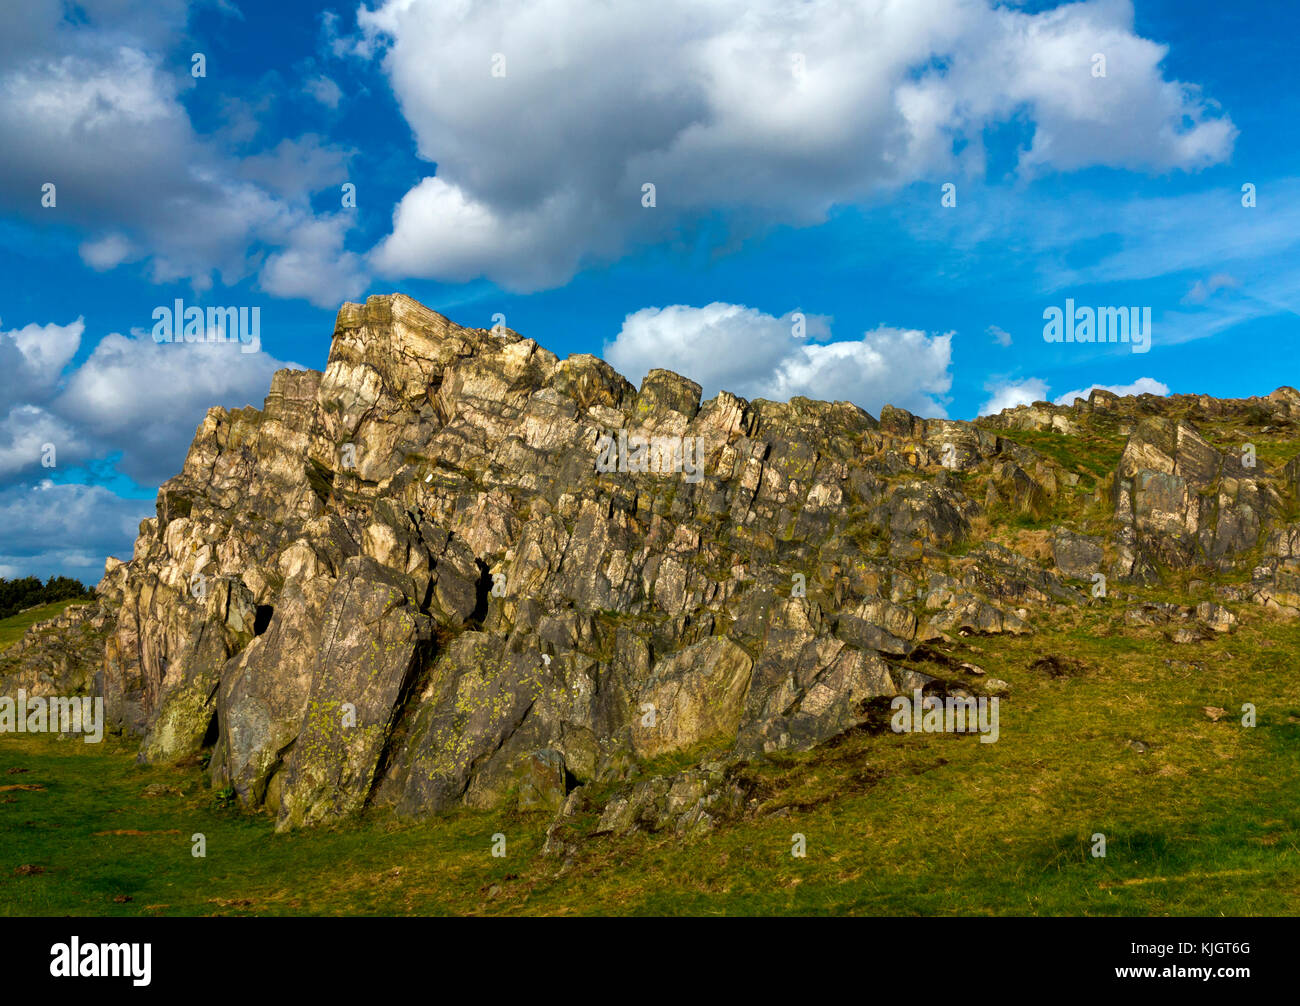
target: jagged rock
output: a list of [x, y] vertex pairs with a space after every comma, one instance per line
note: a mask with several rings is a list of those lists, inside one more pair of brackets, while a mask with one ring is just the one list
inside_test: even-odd
[[1166, 602], [1145, 602], [1125, 610], [1124, 621], [1128, 626], [1147, 627], [1166, 624], [1173, 620], [1186, 619], [1190, 613], [1190, 609]]
[[[872, 723], [881, 699], [917, 688], [947, 687], [914, 665], [956, 635], [1030, 631], [1039, 612], [1088, 600], [1061, 577], [1089, 579], [1102, 563], [1102, 540], [1062, 528], [1031, 557], [977, 535], [1000, 535], [1005, 516], [1060, 522], [1063, 505], [1112, 497], [1120, 575], [1152, 580], [1168, 565], [1255, 569], [1241, 596], [1283, 613], [1300, 611], [1300, 531], [1275, 522], [1300, 487], [1296, 462], [1271, 475], [1211, 446], [1192, 422], [1257, 420], [1287, 430], [1300, 418], [1300, 396], [1288, 389], [1233, 404], [1195, 396], [1118, 398], [1100, 391], [1066, 409], [1043, 402], [974, 423], [922, 419], [887, 405], [878, 421], [851, 403], [747, 401], [724, 391], [702, 403], [700, 385], [667, 370], [652, 370], [637, 389], [595, 356], [559, 358], [515, 332], [464, 328], [399, 294], [342, 306], [324, 371], [278, 371], [262, 408], [208, 411], [179, 474], [161, 486], [154, 516], [142, 522], [131, 561], [109, 560], [94, 603], [32, 632], [0, 658], [0, 684], [67, 693], [101, 690], [112, 725], [140, 737], [144, 760], [181, 760], [209, 747], [211, 780], [289, 829], [382, 809], [418, 818], [463, 805], [598, 813], [601, 831], [662, 830], [701, 835], [752, 799], [731, 769], [775, 750], [805, 750]], [[1129, 438], [1114, 476], [1083, 494], [1079, 473], [1014, 439], [1016, 431]], [[1197, 609], [1132, 608], [1126, 618], [1196, 638], [1232, 629], [1234, 615], [1210, 602]], [[698, 766], [646, 779], [644, 766], [660, 756], [705, 758]], [[1045, 674], [1079, 673], [1068, 661], [1039, 662]], [[980, 675], [981, 692], [1005, 695], [1007, 683]], [[553, 828], [547, 849], [563, 850], [563, 828]], [[615, 444], [620, 464], [597, 464]]]
[[596, 834], [626, 834], [636, 831], [658, 832], [669, 829], [686, 838], [698, 837], [711, 831], [719, 818], [734, 816], [743, 810], [746, 792], [717, 765], [710, 765], [669, 776], [650, 779], [618, 792], [608, 801], [596, 827]]
[[1078, 579], [1091, 579], [1093, 574], [1101, 570], [1104, 556], [1101, 539], [1082, 535], [1057, 527], [1052, 545], [1053, 559], [1058, 569], [1067, 576]]
[[102, 667], [105, 643], [112, 626], [111, 616], [102, 603], [78, 604], [70, 605], [54, 618], [33, 624], [21, 639], [0, 653], [0, 694], [11, 694], [21, 688], [30, 696], [66, 696], [94, 694], [99, 690], [96, 682]]
[[530, 753], [515, 768], [516, 806], [521, 810], [548, 809], [553, 812], [561, 808], [567, 797], [568, 774], [563, 754], [552, 749], [544, 749]]
[[1165, 633], [1172, 641], [1182, 643], [1199, 641], [1212, 638], [1215, 633], [1228, 633], [1235, 629], [1237, 618], [1230, 610], [1212, 602], [1203, 602], [1195, 606], [1185, 606], [1162, 602], [1145, 602], [1126, 609], [1124, 619], [1126, 625], [1134, 627], [1151, 627], [1168, 625], [1172, 623], [1194, 623], [1189, 625], [1180, 625]]
[[1196, 606], [1195, 613], [1196, 618], [1204, 625], [1216, 633], [1227, 633], [1233, 631], [1237, 623], [1237, 618], [1232, 612], [1220, 605], [1209, 602], [1202, 602]]
[[1214, 632], [1204, 625], [1196, 624], [1178, 626], [1165, 632], [1164, 639], [1179, 645], [1202, 642], [1213, 638]]
[[1243, 468], [1239, 457], [1219, 453], [1191, 424], [1154, 416], [1141, 421], [1125, 447], [1113, 487], [1120, 557], [1117, 564], [1118, 575], [1139, 580], [1152, 580], [1159, 566], [1185, 567], [1200, 563], [1231, 569], [1234, 560], [1256, 545], [1264, 522], [1281, 508], [1276, 489], [1255, 477], [1255, 470]]
[[743, 718], [745, 696], [749, 688], [753, 661], [743, 649], [725, 637], [713, 636], [683, 649], [656, 666], [641, 692], [641, 704], [653, 707], [633, 723], [631, 735], [635, 752], [643, 758], [690, 747], [709, 738], [733, 738]]
[[431, 621], [415, 604], [416, 581], [363, 555], [348, 560], [326, 603], [320, 647], [312, 673], [312, 683], [281, 797], [278, 826], [299, 825], [360, 810], [372, 789], [403, 696], [423, 658], [423, 649], [431, 637]]

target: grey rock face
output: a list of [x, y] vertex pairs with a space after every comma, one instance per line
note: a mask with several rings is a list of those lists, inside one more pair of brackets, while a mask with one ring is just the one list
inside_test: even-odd
[[1077, 534], [1066, 529], [1057, 528], [1053, 543], [1053, 559], [1058, 569], [1068, 577], [1079, 579], [1091, 579], [1094, 573], [1102, 571], [1104, 553], [1101, 539]]
[[[779, 749], [807, 749], [867, 722], [870, 702], [926, 683], [906, 662], [919, 646], [946, 636], [1030, 631], [1034, 611], [1087, 599], [1043, 562], [977, 537], [989, 514], [1037, 520], [1078, 484], [1076, 473], [983, 425], [922, 419], [888, 406], [878, 421], [849, 403], [746, 401], [724, 392], [703, 403], [697, 383], [655, 369], [637, 389], [594, 356], [557, 357], [516, 333], [463, 328], [401, 295], [342, 306], [325, 370], [277, 372], [262, 409], [209, 410], [180, 473], [160, 487], [156, 516], [143, 522], [130, 562], [110, 562], [92, 611], [0, 658], [0, 678], [102, 690], [112, 723], [139, 736], [144, 760], [184, 759], [211, 744], [211, 779], [290, 829], [382, 808], [421, 817], [458, 805], [564, 808], [591, 783], [625, 783], [600, 817], [605, 831], [642, 827], [698, 833], [745, 802], [725, 766]], [[1113, 481], [1116, 546], [1124, 576], [1155, 576], [1161, 563], [1231, 564], [1267, 539], [1269, 596], [1284, 605], [1300, 539], [1268, 529], [1280, 491], [1211, 447], [1189, 424], [1138, 419]], [[1102, 561], [1102, 540], [1062, 528], [1049, 549], [1060, 575], [1087, 579]], [[1001, 428], [1073, 431], [1094, 411], [1122, 408], [1095, 395], [1085, 411], [1041, 406]], [[634, 767], [664, 756], [699, 758], [699, 768], [635, 782]], [[1192, 624], [1226, 632], [1231, 617], [1209, 608]], [[88, 625], [90, 634], [61, 665], [57, 650]]]

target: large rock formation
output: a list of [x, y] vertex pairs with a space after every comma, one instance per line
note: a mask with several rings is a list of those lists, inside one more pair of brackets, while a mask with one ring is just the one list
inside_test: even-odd
[[[873, 700], [927, 684], [913, 658], [957, 634], [1030, 631], [1034, 610], [1087, 601], [1087, 583], [1105, 559], [1119, 576], [1150, 579], [1169, 566], [1263, 561], [1258, 574], [1278, 610], [1296, 607], [1300, 533], [1277, 521], [1296, 491], [1296, 472], [1271, 480], [1226, 458], [1184, 421], [1131, 413], [1128, 443], [1108, 484], [1001, 434], [1024, 429], [1076, 436], [1107, 403], [1097, 396], [1073, 410], [1041, 405], [976, 424], [921, 419], [887, 406], [878, 421], [850, 403], [745, 401], [725, 392], [701, 404], [699, 385], [666, 370], [651, 371], [638, 390], [594, 356], [559, 358], [514, 332], [463, 328], [398, 294], [341, 308], [326, 371], [279, 371], [262, 409], [210, 410], [178, 475], [163, 485], [129, 562], [110, 561], [95, 604], [73, 626], [103, 660], [89, 675], [84, 654], [44, 670], [47, 687], [102, 691], [112, 724], [141, 737], [141, 758], [174, 761], [209, 750], [212, 781], [291, 828], [384, 807], [403, 815], [432, 815], [456, 804], [572, 808], [575, 788], [610, 783], [602, 828], [669, 827], [694, 832], [745, 799], [732, 766], [776, 749], [812, 747], [867, 721]], [[1011, 526], [1060, 521], [1109, 500], [1106, 526], [1061, 527], [1040, 555], [990, 540]], [[67, 634], [45, 630], [0, 663], [0, 677], [25, 674]], [[617, 788], [637, 763], [680, 753], [699, 767]], [[1292, 392], [1264, 410], [1275, 422], [1293, 422], [1300, 406]]]

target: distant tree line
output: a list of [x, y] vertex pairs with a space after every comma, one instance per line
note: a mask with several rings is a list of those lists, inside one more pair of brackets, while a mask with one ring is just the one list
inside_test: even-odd
[[38, 577], [28, 577], [10, 580], [0, 577], [0, 618], [6, 618], [28, 608], [68, 599], [93, 598], [93, 591], [77, 580], [63, 576], [52, 576], [43, 584]]

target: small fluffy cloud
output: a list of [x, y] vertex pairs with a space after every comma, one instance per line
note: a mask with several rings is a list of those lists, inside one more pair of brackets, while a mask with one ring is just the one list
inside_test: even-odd
[[288, 365], [263, 352], [243, 353], [240, 343], [158, 343], [142, 332], [128, 337], [116, 333], [104, 336], [90, 356], [68, 379], [64, 390], [50, 408], [99, 446], [103, 454], [123, 452], [117, 468], [141, 485], [155, 485], [179, 471], [189, 445], [208, 408], [218, 405], [234, 408], [250, 405], [262, 406], [274, 371]]
[[[749, 225], [818, 223], [833, 206], [863, 202], [917, 180], [977, 175], [983, 171], [985, 132], [1013, 120], [1033, 128], [1018, 167], [1023, 176], [1102, 165], [1152, 171], [1195, 170], [1227, 159], [1236, 128], [1190, 85], [1167, 79], [1161, 67], [1168, 49], [1138, 36], [1129, 0], [1089, 0], [1035, 12], [988, 0], [922, 0], [844, 4], [747, 0], [581, 3], [576, 0], [504, 0], [490, 5], [390, 0], [359, 12], [360, 37], [341, 41], [325, 26], [335, 51], [381, 58], [422, 156], [438, 168], [399, 203], [391, 234], [374, 249], [373, 262], [385, 275], [460, 280], [481, 275], [518, 290], [562, 283], [585, 262], [616, 257], [628, 244], [660, 237], [692, 212], [722, 212]], [[644, 183], [656, 185], [656, 206], [641, 203]], [[1105, 77], [1092, 73], [1097, 52], [1107, 57]]]
[[366, 289], [360, 257], [344, 249], [344, 240], [350, 222], [340, 213], [333, 217], [323, 217], [301, 223], [291, 233], [284, 248], [268, 257], [263, 266], [260, 285], [269, 293], [278, 297], [306, 299], [314, 303], [335, 304], [344, 299], [356, 298]]
[[84, 262], [96, 271], [106, 271], [115, 268], [130, 257], [132, 253], [132, 244], [122, 234], [110, 233], [97, 240], [84, 242], [79, 248], [79, 252]]
[[1002, 347], [1007, 347], [1012, 345], [1013, 340], [1011, 335], [999, 326], [995, 325], [988, 326], [987, 332], [996, 344]]
[[1036, 401], [1045, 401], [1048, 393], [1048, 386], [1045, 381], [1037, 378], [1029, 378], [1021, 381], [995, 384], [985, 389], [991, 393], [991, 397], [980, 407], [979, 416], [995, 415], [1005, 409], [1031, 404]]
[[81, 462], [87, 459], [90, 453], [84, 436], [72, 424], [40, 407], [31, 405], [21, 405], [13, 408], [0, 421], [0, 479], [22, 471], [46, 466]]
[[330, 78], [323, 76], [318, 76], [308, 80], [304, 86], [304, 92], [323, 105], [331, 109], [337, 108], [342, 97], [342, 92], [338, 85]]
[[[638, 383], [652, 367], [667, 367], [700, 383], [707, 397], [722, 389], [744, 397], [785, 401], [797, 395], [822, 400], [847, 400], [876, 415], [886, 403], [928, 416], [946, 418], [943, 401], [950, 388], [951, 334], [936, 335], [882, 326], [864, 334], [861, 339], [820, 343], [800, 340], [793, 335], [794, 315], [776, 317], [742, 305], [715, 303], [699, 308], [682, 305], [643, 309], [628, 316], [616, 338], [604, 345], [605, 360]], [[808, 318], [808, 332], [813, 338], [829, 335], [824, 319]]]
[[1226, 273], [1217, 273], [1204, 280], [1199, 280], [1194, 283], [1183, 299], [1182, 303], [1195, 305], [1204, 304], [1219, 291], [1227, 289], [1234, 289], [1240, 285], [1239, 281], [1231, 275]]
[[465, 190], [438, 177], [426, 178], [402, 197], [393, 214], [393, 232], [372, 251], [369, 263], [382, 274], [463, 282], [485, 275], [497, 278], [514, 290], [529, 291], [551, 286], [572, 276], [579, 266], [585, 234], [595, 236], [605, 227], [597, 205], [579, 207], [572, 193], [558, 193], [535, 206], [500, 208], [468, 196]]
[[152, 511], [152, 501], [121, 497], [99, 482], [108, 480], [118, 485], [154, 486], [179, 471], [195, 432], [210, 406], [262, 405], [275, 369], [292, 366], [261, 352], [244, 353], [241, 342], [156, 343], [148, 333], [110, 334], [101, 339], [82, 364], [70, 369], [85, 329], [81, 318], [69, 324], [32, 325], [0, 333], [0, 367], [19, 380], [0, 383], [0, 567], [47, 576], [57, 572], [97, 581], [106, 554], [129, 554], [138, 521]]

